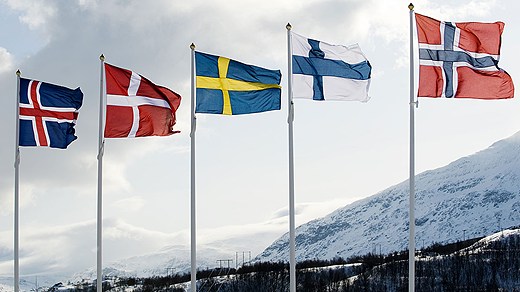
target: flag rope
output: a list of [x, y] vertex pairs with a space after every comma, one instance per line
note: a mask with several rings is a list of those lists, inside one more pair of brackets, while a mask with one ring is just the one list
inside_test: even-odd
[[19, 118], [20, 94], [19, 96], [20, 88], [20, 78], [21, 74], [20, 70], [16, 70], [17, 80], [16, 103], [16, 118], [15, 151], [15, 175], [14, 198], [14, 263], [14, 292], [19, 292], [20, 275], [19, 272], [19, 167], [20, 163], [19, 134], [19, 129], [20, 125]]
[[195, 46], [192, 42], [190, 46], [191, 52], [191, 131], [190, 135], [191, 141], [191, 156], [190, 163], [191, 167], [190, 190], [191, 196], [190, 200], [191, 210], [190, 220], [191, 238], [191, 292], [197, 292], [196, 279], [196, 274], [197, 270], [196, 263], [196, 196], [195, 189], [196, 185], [195, 180], [195, 133], [196, 127], [195, 104]]
[[104, 139], [104, 110], [105, 106], [104, 89], [104, 62], [105, 58], [103, 54], [100, 57], [100, 98], [99, 121], [99, 129], [98, 152], [98, 177], [97, 200], [97, 277], [96, 275], [97, 283], [97, 291], [102, 291], [102, 242], [103, 244], [102, 237], [102, 178], [103, 160], [105, 140]]
[[410, 78], [410, 104], [409, 102], [410, 110], [410, 153], [409, 194], [409, 286], [409, 292], [415, 292], [415, 142], [414, 144], [415, 137], [414, 112], [415, 108], [413, 107], [419, 104], [415, 101], [414, 88], [414, 56], [413, 52], [414, 48], [413, 41], [413, 25], [414, 7], [411, 2], [408, 7], [410, 11]]
[[292, 54], [291, 31], [292, 27], [289, 22], [286, 27], [287, 31], [288, 63], [288, 120], [289, 162], [289, 223], [290, 245], [290, 292], [296, 292], [296, 270], [295, 247], [295, 211], [294, 178], [294, 170], [293, 131], [294, 111], [294, 107], [292, 89]]

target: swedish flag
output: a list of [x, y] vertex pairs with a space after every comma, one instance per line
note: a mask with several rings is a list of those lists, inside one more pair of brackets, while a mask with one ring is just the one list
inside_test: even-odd
[[247, 114], [275, 110], [279, 110], [281, 105], [281, 74], [279, 70], [270, 70], [250, 65], [245, 64], [226, 58], [198, 52], [195, 52], [196, 72], [196, 80], [197, 96], [195, 113], [202, 113], [232, 115]]

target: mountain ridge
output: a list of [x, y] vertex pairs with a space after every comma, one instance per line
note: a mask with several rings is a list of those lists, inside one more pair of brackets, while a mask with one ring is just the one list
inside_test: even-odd
[[[520, 165], [520, 131], [513, 136], [493, 143], [490, 147], [454, 161], [443, 167], [423, 172], [416, 176], [416, 245], [418, 249], [436, 242], [442, 243], [486, 235], [501, 228], [520, 224], [520, 203], [520, 182], [515, 181], [520, 175], [520, 166], [517, 171], [514, 166]], [[360, 255], [376, 251], [385, 253], [407, 249], [408, 240], [408, 181], [406, 180], [370, 196], [337, 209], [325, 217], [315, 219], [297, 228], [297, 260], [312, 259], [331, 259], [335, 257], [347, 258], [354, 255]], [[133, 257], [108, 264], [103, 270], [114, 275], [143, 277], [156, 275], [166, 275], [172, 267], [176, 273], [188, 272], [190, 266], [189, 247], [172, 245], [153, 253]], [[259, 254], [253, 261], [288, 261], [288, 234], [285, 234]], [[215, 258], [229, 258], [229, 254], [220, 249], [207, 246], [198, 248], [198, 266], [202, 268], [215, 266]], [[95, 278], [95, 267], [77, 274], [72, 278], [76, 281]], [[484, 216], [482, 220], [474, 218], [462, 220], [470, 211]], [[483, 212], [483, 206], [490, 207], [493, 212]], [[468, 196], [467, 193], [477, 192], [478, 196]], [[425, 198], [429, 201], [428, 205], [421, 203]], [[480, 199], [479, 204], [474, 203], [475, 198]], [[474, 166], [476, 157], [479, 167]], [[425, 229], [437, 231], [432, 234]], [[473, 221], [462, 224], [458, 221]], [[351, 230], [350, 234], [346, 234], [344, 230]], [[246, 236], [251, 239], [252, 233]], [[454, 219], [450, 223], [447, 218]], [[351, 239], [357, 236], [357, 241]], [[507, 185], [505, 189], [500, 185]]]
[[[417, 248], [437, 242], [442, 243], [487, 234], [505, 227], [516, 225], [520, 222], [520, 166], [520, 131], [510, 137], [493, 143], [490, 147], [454, 161], [443, 167], [423, 172], [416, 176], [416, 244]], [[296, 228], [296, 261], [315, 258], [324, 259], [331, 259], [338, 256], [345, 258], [370, 252], [376, 249], [384, 253], [406, 249], [408, 242], [408, 217], [409, 188], [407, 180], [339, 209], [324, 217], [313, 220]], [[254, 261], [287, 261], [289, 257], [288, 233], [286, 233], [256, 257]]]

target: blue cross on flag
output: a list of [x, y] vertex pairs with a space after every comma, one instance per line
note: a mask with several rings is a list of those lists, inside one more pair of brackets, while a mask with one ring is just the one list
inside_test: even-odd
[[370, 64], [362, 52], [358, 44], [354, 44], [349, 46], [333, 45], [323, 42], [307, 38], [291, 32], [292, 50], [293, 92], [293, 98], [303, 98], [317, 100], [329, 100], [360, 101], [365, 102], [369, 100], [368, 91], [370, 83], [371, 68]]
[[505, 26], [503, 22], [486, 23], [474, 22], [451, 22], [441, 21], [416, 13], [417, 35], [419, 50], [419, 80], [418, 97], [449, 98], [504, 99], [514, 97], [514, 85], [510, 75], [498, 66], [502, 40], [501, 36]]

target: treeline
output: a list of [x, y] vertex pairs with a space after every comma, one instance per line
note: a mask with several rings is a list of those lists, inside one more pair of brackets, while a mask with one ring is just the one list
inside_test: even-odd
[[[206, 278], [199, 281], [199, 291], [203, 292], [218, 291], [289, 291], [289, 264], [281, 262], [275, 263], [260, 262], [238, 269], [236, 273], [225, 278], [219, 277]], [[357, 269], [346, 266], [347, 261], [339, 257], [332, 260], [309, 260], [297, 264], [297, 281], [298, 291], [340, 291], [338, 290], [332, 290], [340, 287], [344, 281], [357, 273]], [[329, 268], [333, 266], [337, 266], [337, 268]]]
[[[477, 242], [479, 238], [448, 244], [435, 244], [419, 252], [416, 264], [416, 279], [415, 283], [416, 291], [520, 291], [520, 236], [512, 235], [500, 240], [491, 242], [477, 249], [465, 251], [465, 249]], [[345, 261], [338, 259], [337, 263], [322, 265], [321, 261], [309, 261], [298, 265], [297, 276], [297, 291], [342, 291], [408, 291], [408, 251], [385, 255], [371, 254], [349, 258]], [[288, 270], [278, 266], [275, 272], [256, 272], [237, 277], [231, 277], [224, 282], [214, 278], [200, 281], [204, 284], [200, 291], [288, 291]], [[360, 263], [360, 265], [341, 268], [315, 268], [347, 263]], [[314, 268], [302, 268], [307, 265]]]
[[[417, 291], [462, 291], [466, 292], [481, 291], [520, 291], [520, 236], [514, 235], [498, 241], [491, 242], [477, 249], [467, 250], [460, 250], [456, 252], [447, 253], [447, 247], [438, 245], [440, 253], [435, 252], [436, 247], [419, 255], [416, 264], [416, 277], [415, 286]], [[338, 291], [408, 291], [408, 263], [407, 258], [390, 262], [370, 268], [368, 267], [349, 283], [348, 289]], [[455, 244], [448, 248], [453, 248]]]
[[[435, 244], [418, 252], [416, 263], [416, 277], [415, 286], [417, 291], [520, 291], [520, 235], [511, 235], [501, 240], [495, 241], [470, 250], [464, 249], [476, 243], [480, 238], [445, 245]], [[346, 260], [338, 257], [332, 260], [308, 260], [297, 264], [297, 290], [302, 292], [311, 291], [345, 292], [352, 291], [408, 291], [408, 252], [404, 251], [385, 255], [371, 254], [353, 257]], [[237, 269], [212, 269], [197, 272], [198, 290], [202, 292], [255, 291], [270, 292], [268, 291], [284, 292], [289, 291], [289, 264], [281, 262], [260, 262], [250, 265], [246, 265]], [[120, 279], [104, 285], [103, 291], [125, 291], [131, 287], [132, 291], [185, 291], [185, 283], [190, 281], [190, 274], [181, 274], [162, 277], [142, 278], [128, 278]], [[74, 291], [95, 291], [95, 287], [83, 284]]]

